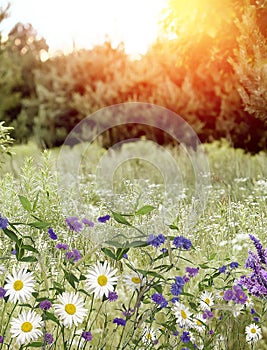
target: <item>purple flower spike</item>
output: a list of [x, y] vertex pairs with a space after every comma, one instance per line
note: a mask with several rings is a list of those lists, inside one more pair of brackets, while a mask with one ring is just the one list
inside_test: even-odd
[[79, 222], [77, 217], [68, 217], [66, 218], [66, 222], [67, 226], [71, 229], [70, 230], [77, 232], [77, 233], [81, 231], [82, 229], [82, 223]]

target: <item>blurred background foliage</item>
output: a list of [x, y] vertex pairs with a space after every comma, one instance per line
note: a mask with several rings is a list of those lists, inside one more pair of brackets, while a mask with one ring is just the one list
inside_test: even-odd
[[[145, 55], [135, 60], [125, 53], [123, 45], [114, 48], [109, 41], [90, 50], [74, 50], [71, 54], [52, 57], [42, 62], [42, 53], [48, 49], [45, 39], [39, 38], [32, 25], [19, 23], [12, 29], [5, 41], [0, 34], [0, 121], [4, 121], [6, 126], [13, 127], [11, 135], [18, 144], [34, 140], [43, 148], [61, 145], [72, 128], [82, 119], [103, 107], [130, 101], [147, 102], [165, 107], [175, 112], [188, 122], [197, 133], [202, 143], [225, 138], [233, 145], [253, 153], [266, 149], [267, 131], [267, 0], [227, 0], [215, 2], [211, 0], [196, 1], [192, 0], [183, 1], [169, 0], [168, 6], [162, 14], [161, 27], [161, 34]], [[121, 125], [105, 132], [101, 137], [102, 145], [108, 147], [124, 139], [143, 136], [163, 144], [172, 142], [171, 137], [154, 128], [146, 128], [142, 125]], [[0, 33], [2, 24], [12, 9], [0, 8]]]

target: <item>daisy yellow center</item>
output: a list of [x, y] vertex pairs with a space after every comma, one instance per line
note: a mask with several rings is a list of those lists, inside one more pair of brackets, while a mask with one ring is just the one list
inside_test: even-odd
[[252, 328], [251, 331], [251, 333], [255, 334], [256, 333], [256, 329], [254, 328]]
[[105, 286], [107, 284], [108, 280], [106, 276], [104, 275], [100, 275], [97, 279], [98, 284], [101, 286]]
[[196, 324], [199, 326], [203, 325], [202, 324], [199, 320], [196, 320]]
[[146, 336], [146, 337], [148, 340], [152, 340], [152, 336], [151, 333], [148, 333]]
[[13, 287], [15, 290], [16, 291], [20, 291], [23, 287], [24, 285], [22, 281], [20, 280], [16, 280], [13, 285]]
[[74, 304], [66, 304], [65, 307], [65, 311], [70, 315], [74, 315], [76, 312], [76, 308]]
[[139, 277], [132, 277], [132, 279], [131, 279], [133, 283], [138, 284], [140, 284], [141, 281]]
[[33, 328], [32, 324], [29, 322], [24, 322], [21, 326], [21, 330], [25, 333], [26, 333], [30, 332]]
[[210, 300], [211, 299], [207, 298], [205, 299], [205, 303], [209, 305], [210, 304]]
[[181, 310], [181, 315], [183, 319], [187, 319], [187, 315], [185, 311], [183, 310]]

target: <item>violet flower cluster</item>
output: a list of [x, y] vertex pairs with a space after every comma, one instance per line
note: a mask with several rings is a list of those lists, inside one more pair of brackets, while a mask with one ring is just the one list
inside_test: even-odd
[[263, 249], [261, 242], [253, 235], [248, 235], [253, 242], [256, 249], [257, 253], [250, 251], [248, 252], [248, 256], [245, 267], [252, 270], [252, 273], [247, 275], [243, 275], [238, 281], [238, 285], [239, 284], [247, 288], [248, 291], [253, 295], [257, 297], [267, 297], [267, 269], [266, 271], [267, 263], [266, 265], [267, 259], [267, 249]]

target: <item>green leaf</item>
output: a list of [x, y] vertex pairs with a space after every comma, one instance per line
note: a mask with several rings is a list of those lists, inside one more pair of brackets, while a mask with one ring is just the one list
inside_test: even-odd
[[24, 262], [38, 262], [38, 259], [36, 257], [32, 256], [27, 256], [25, 257], [21, 257], [19, 260], [19, 261]]
[[21, 195], [19, 195], [19, 199], [23, 207], [26, 211], [30, 212], [32, 211], [31, 206], [31, 204], [29, 200], [25, 197]]
[[112, 212], [113, 218], [119, 223], [124, 224], [130, 226], [132, 226], [125, 218], [124, 216], [118, 213], [114, 212]]
[[74, 289], [76, 288], [75, 283], [78, 283], [79, 281], [77, 277], [72, 273], [65, 270], [64, 271], [63, 269], [64, 273], [66, 279], [69, 283]]
[[37, 249], [29, 245], [23, 245], [22, 248], [26, 250], [31, 251], [38, 254], [39, 253]]
[[41, 347], [43, 346], [43, 342], [33, 342], [31, 343], [26, 346], [31, 347], [32, 347], [36, 348]]
[[33, 211], [37, 210], [36, 209], [39, 197], [40, 191], [38, 191], [33, 204]]
[[59, 322], [58, 319], [54, 316], [55, 315], [47, 311], [45, 312], [46, 318], [46, 320], [50, 320], [54, 322], [59, 325]]
[[38, 222], [33, 222], [28, 224], [29, 226], [39, 229], [45, 229], [49, 227], [50, 225], [49, 223], [40, 221], [36, 221]]
[[150, 205], [146, 205], [137, 210], [135, 214], [138, 215], [143, 215], [147, 214], [155, 209], [155, 207]]
[[129, 250], [131, 248], [125, 248], [127, 249], [123, 248], [118, 248], [116, 254], [116, 260], [118, 261], [122, 259], [124, 254], [126, 254]]
[[16, 233], [12, 231], [6, 228], [6, 229], [3, 230], [6, 235], [13, 241], [17, 243], [19, 242], [19, 240], [16, 234], [14, 234]]
[[116, 260], [116, 256], [115, 255], [110, 249], [106, 248], [104, 248], [100, 249], [104, 252], [104, 254], [110, 257], [115, 260]]

